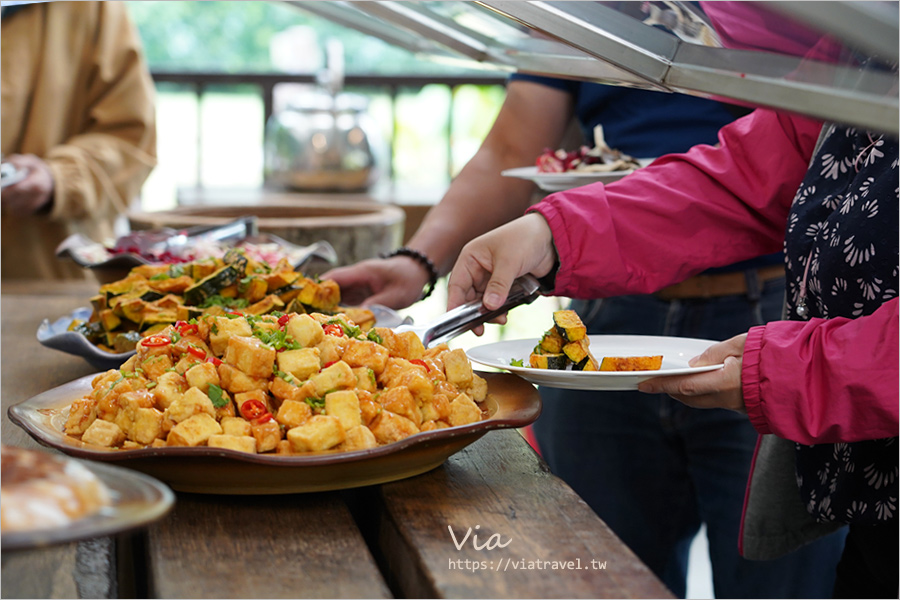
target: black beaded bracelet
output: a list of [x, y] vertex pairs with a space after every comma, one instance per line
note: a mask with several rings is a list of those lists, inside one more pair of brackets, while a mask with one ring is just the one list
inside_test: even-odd
[[384, 253], [379, 256], [382, 258], [389, 258], [395, 256], [407, 256], [419, 262], [428, 272], [429, 280], [424, 289], [420, 301], [428, 298], [433, 292], [439, 276], [437, 271], [433, 263], [426, 255], [421, 252], [411, 248], [404, 246], [389, 253]]

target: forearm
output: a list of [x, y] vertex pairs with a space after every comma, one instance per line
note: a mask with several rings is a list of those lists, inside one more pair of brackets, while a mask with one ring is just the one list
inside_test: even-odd
[[837, 318], [828, 320], [816, 319], [808, 322], [778, 321], [751, 330], [747, 340], [742, 369], [742, 386], [748, 415], [757, 430], [806, 444], [849, 442], [897, 436], [898, 429], [898, 336], [898, 302], [895, 298], [870, 315], [854, 319]]
[[535, 188], [531, 182], [502, 176], [501, 172], [506, 169], [531, 165], [544, 149], [559, 144], [573, 115], [573, 101], [569, 93], [532, 82], [513, 81], [508, 86], [506, 99], [491, 129], [478, 151], [454, 180], [441, 202], [432, 209], [408, 245], [424, 253], [431, 258], [442, 275], [449, 272], [463, 246], [472, 239], [522, 215], [531, 202]]

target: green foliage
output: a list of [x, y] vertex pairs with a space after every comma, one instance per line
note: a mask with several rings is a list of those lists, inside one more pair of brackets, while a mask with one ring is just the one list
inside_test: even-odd
[[129, 11], [140, 33], [147, 59], [152, 70], [161, 71], [248, 72], [271, 72], [275, 70], [270, 58], [269, 43], [275, 34], [293, 26], [307, 26], [313, 28], [321, 48], [329, 38], [338, 38], [343, 42], [347, 73], [385, 74], [446, 73], [466, 72], [466, 68], [435, 63], [375, 38], [341, 26], [291, 5], [275, 1], [178, 1], [127, 1]]

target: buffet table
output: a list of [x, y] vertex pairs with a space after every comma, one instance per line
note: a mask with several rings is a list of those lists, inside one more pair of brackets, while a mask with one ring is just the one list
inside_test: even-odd
[[[241, 496], [177, 493], [173, 510], [146, 529], [110, 537], [2, 554], [2, 598], [113, 597], [211, 598], [342, 597], [597, 597], [650, 598], [672, 595], [566, 484], [548, 472], [547, 466], [515, 430], [492, 431], [433, 471], [403, 481], [343, 491], [308, 494]], [[3, 283], [0, 307], [2, 314], [2, 437], [5, 444], [34, 448], [40, 446], [7, 418], [7, 408], [42, 392], [93, 372], [83, 359], [40, 346], [34, 335], [43, 317], [58, 318], [85, 303], [95, 287], [79, 283]]]

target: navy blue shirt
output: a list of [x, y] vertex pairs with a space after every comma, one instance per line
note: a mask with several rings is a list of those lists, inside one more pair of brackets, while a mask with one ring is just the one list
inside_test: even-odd
[[[602, 123], [605, 140], [608, 146], [637, 158], [654, 158], [667, 154], [685, 152], [697, 144], [717, 144], [719, 129], [747, 112], [747, 110], [711, 100], [683, 94], [675, 94], [575, 80], [560, 79], [516, 73], [511, 76], [511, 80], [527, 80], [567, 92], [575, 99], [575, 112], [587, 144], [593, 146], [593, 128]], [[783, 253], [776, 253], [724, 267], [709, 269], [705, 273], [728, 272], [784, 263]]]

